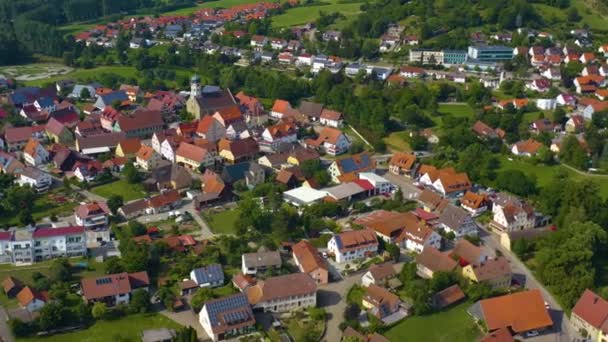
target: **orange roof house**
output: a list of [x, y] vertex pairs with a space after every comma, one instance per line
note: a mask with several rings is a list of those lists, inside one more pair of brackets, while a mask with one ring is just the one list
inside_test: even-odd
[[509, 329], [517, 334], [533, 330], [539, 330], [551, 327], [553, 322], [545, 306], [540, 290], [535, 289], [487, 299], [478, 302], [485, 322], [489, 332], [504, 328]]
[[389, 162], [389, 172], [396, 174], [400, 174], [411, 175], [411, 173], [414, 168], [417, 159], [415, 155], [410, 153], [397, 152], [394, 153]]

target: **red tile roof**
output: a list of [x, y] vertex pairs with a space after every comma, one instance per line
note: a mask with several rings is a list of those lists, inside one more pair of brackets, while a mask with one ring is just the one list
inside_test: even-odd
[[487, 299], [480, 301], [481, 308], [488, 330], [491, 331], [502, 328], [510, 328], [513, 332], [518, 333], [524, 332], [532, 330], [537, 330], [552, 326], [553, 322], [545, 306], [540, 290], [534, 289]]
[[588, 289], [586, 289], [572, 310], [572, 314], [577, 316], [588, 324], [597, 329], [601, 329], [604, 333], [608, 332], [608, 301], [607, 301]]
[[32, 235], [33, 238], [43, 238], [48, 237], [59, 236], [79, 234], [84, 234], [85, 230], [84, 226], [67, 226], [69, 227], [47, 228], [39, 228], [34, 231]]

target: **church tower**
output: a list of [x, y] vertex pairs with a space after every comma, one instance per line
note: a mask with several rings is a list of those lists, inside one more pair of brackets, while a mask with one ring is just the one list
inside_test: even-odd
[[198, 75], [194, 75], [191, 79], [191, 91], [190, 96], [195, 98], [200, 96], [201, 94], [201, 89], [200, 78]]

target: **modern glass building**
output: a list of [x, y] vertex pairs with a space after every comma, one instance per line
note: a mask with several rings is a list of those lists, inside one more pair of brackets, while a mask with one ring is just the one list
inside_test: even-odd
[[443, 50], [443, 60], [444, 64], [451, 65], [460, 65], [465, 63], [467, 59], [467, 51], [463, 50]]
[[499, 45], [494, 45], [490, 46], [469, 46], [468, 51], [468, 58], [476, 60], [483, 62], [497, 62], [502, 61], [509, 60], [513, 58], [513, 48]]

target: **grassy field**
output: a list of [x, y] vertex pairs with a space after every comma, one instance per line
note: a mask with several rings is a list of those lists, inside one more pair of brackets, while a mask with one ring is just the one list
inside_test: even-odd
[[[32, 207], [32, 216], [35, 221], [39, 223], [42, 219], [54, 216], [71, 215], [74, 209], [78, 204], [77, 202], [68, 200], [60, 204], [44, 195], [34, 200]], [[10, 226], [15, 226], [20, 224], [16, 215], [5, 216], [1, 214], [0, 219], [0, 224], [7, 224]]]
[[349, 21], [354, 19], [357, 14], [361, 12], [360, 7], [363, 3], [339, 3], [338, 0], [328, 0], [330, 1], [325, 1], [321, 4], [317, 4], [289, 9], [283, 14], [272, 17], [272, 23], [274, 27], [288, 27], [306, 24], [306, 23], [315, 21], [320, 16], [320, 12], [329, 13], [338, 12], [344, 15], [347, 19], [338, 21], [335, 26], [340, 27], [344, 26]]
[[406, 319], [393, 327], [384, 334], [391, 341], [417, 341], [456, 342], [466, 342], [475, 341], [481, 334], [478, 328], [466, 312], [466, 309], [473, 303], [465, 302], [447, 310], [427, 316], [414, 316]]
[[157, 313], [144, 314], [130, 315], [117, 320], [103, 321], [98, 321], [87, 329], [74, 332], [46, 337], [34, 337], [17, 339], [18, 342], [91, 342], [122, 341], [140, 341], [142, 331], [148, 329], [169, 328], [178, 329], [182, 326], [162, 315]]
[[384, 142], [387, 146], [389, 150], [396, 152], [410, 152], [411, 148], [407, 140], [408, 135], [408, 131], [399, 131], [390, 133], [387, 137], [383, 139]]
[[213, 233], [218, 234], [235, 234], [235, 225], [239, 215], [239, 211], [236, 209], [232, 209], [230, 210], [226, 210], [222, 212], [215, 214], [205, 215], [205, 219], [208, 223]]
[[571, 177], [576, 180], [591, 179], [599, 185], [600, 193], [603, 198], [608, 198], [608, 180], [596, 178], [579, 174], [561, 165], [555, 165], [549, 166], [541, 164], [535, 165], [527, 161], [504, 156], [500, 156], [500, 168], [498, 172], [509, 170], [519, 170], [528, 175], [532, 175], [536, 178], [537, 184], [541, 188], [548, 185], [558, 172], [566, 172]]
[[443, 114], [450, 115], [457, 118], [471, 118], [474, 114], [474, 110], [468, 104], [464, 103], [443, 103], [439, 105], [438, 111]]
[[108, 198], [112, 195], [122, 195], [124, 202], [126, 202], [145, 197], [146, 195], [141, 184], [129, 184], [126, 180], [122, 179], [117, 181], [99, 186], [92, 189], [91, 190], [93, 193], [103, 197]]
[[[50, 266], [53, 261], [42, 261], [31, 265], [17, 266], [10, 264], [4, 264], [0, 265], [0, 280], [2, 280], [9, 275], [17, 278], [27, 284], [33, 284], [32, 273], [39, 272], [44, 275], [48, 275]], [[75, 281], [88, 277], [101, 275], [105, 274], [105, 265], [96, 261], [83, 258], [71, 258], [70, 261], [73, 266], [72, 273]], [[0, 304], [4, 304], [11, 299], [1, 296], [0, 295]], [[81, 262], [88, 263], [86, 268], [75, 266]]]

